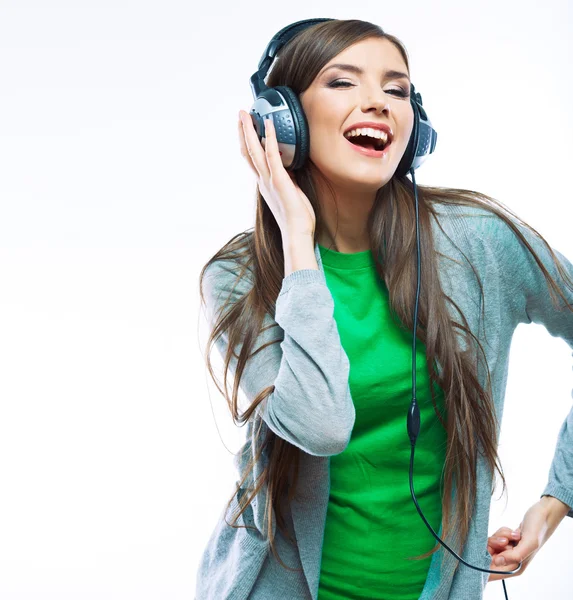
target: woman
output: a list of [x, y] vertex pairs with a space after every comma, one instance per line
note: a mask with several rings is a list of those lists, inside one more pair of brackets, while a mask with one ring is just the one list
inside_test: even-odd
[[[247, 113], [240, 112], [241, 153], [258, 180], [255, 230], [237, 235], [203, 267], [200, 285], [212, 328], [207, 353], [214, 342], [225, 361], [224, 394], [236, 424], [247, 423], [247, 439], [235, 462], [241, 477], [204, 552], [197, 574], [197, 599], [352, 598], [408, 600], [481, 598], [487, 581], [505, 577], [467, 569], [436, 543], [417, 513], [408, 488], [409, 442], [404, 424], [411, 393], [411, 344], [416, 286], [416, 225], [412, 182], [396, 172], [413, 127], [408, 57], [401, 42], [375, 25], [360, 20], [330, 20], [305, 29], [283, 47], [267, 79], [267, 86], [289, 86], [298, 96], [309, 126], [310, 150], [308, 162], [295, 172], [284, 169], [272, 122], [266, 123], [264, 148]], [[519, 575], [566, 515], [573, 516], [573, 467], [570, 463], [573, 427], [561, 429], [548, 483], [539, 501], [528, 510], [514, 537], [506, 527], [487, 538], [494, 469], [498, 469], [497, 447], [512, 332], [519, 322], [538, 322], [573, 346], [573, 265], [500, 203], [481, 193], [466, 190], [418, 186], [423, 265], [417, 331], [417, 386], [422, 425], [417, 444], [415, 475], [416, 496], [428, 520], [443, 539], [472, 565], [510, 571], [523, 561]], [[363, 151], [382, 142], [388, 143], [382, 155]], [[234, 376], [233, 392], [226, 390], [229, 370]], [[249, 403], [239, 408], [239, 386]], [[505, 567], [492, 560], [503, 556]]]

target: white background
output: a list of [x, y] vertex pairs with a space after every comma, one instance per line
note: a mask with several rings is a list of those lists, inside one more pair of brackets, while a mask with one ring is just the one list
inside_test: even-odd
[[[4, 599], [192, 599], [199, 557], [237, 478], [230, 452], [239, 449], [245, 431], [233, 427], [223, 400], [207, 375], [202, 356], [207, 330], [199, 305], [198, 278], [201, 267], [230, 237], [254, 225], [255, 181], [238, 150], [237, 113], [252, 106], [249, 80], [269, 39], [285, 25], [308, 17], [357, 18], [377, 23], [407, 44], [413, 81], [439, 134], [437, 150], [416, 173], [418, 184], [471, 188], [494, 196], [541, 232], [554, 247], [573, 260], [571, 191], [565, 176], [572, 162], [572, 7], [566, 0], [522, 1], [356, 3], [294, 0], [280, 5], [156, 0], [38, 1], [0, 0], [0, 597]], [[544, 488], [559, 428], [572, 405], [571, 349], [537, 324], [519, 326], [513, 340], [500, 450], [510, 496], [494, 494], [490, 533], [502, 525], [516, 527]], [[506, 580], [510, 599], [570, 598], [573, 520], [567, 517], [522, 576]], [[502, 582], [488, 583], [486, 599], [503, 599]]]

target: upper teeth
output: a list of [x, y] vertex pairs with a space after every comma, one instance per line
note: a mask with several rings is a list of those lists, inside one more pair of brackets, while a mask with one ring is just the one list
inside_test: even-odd
[[386, 142], [388, 137], [384, 131], [378, 129], [370, 128], [360, 128], [358, 129], [353, 129], [343, 134], [347, 137], [362, 135], [373, 137], [377, 139], [381, 139]]

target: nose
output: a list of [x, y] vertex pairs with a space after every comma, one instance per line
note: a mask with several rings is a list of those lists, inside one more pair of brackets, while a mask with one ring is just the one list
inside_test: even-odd
[[380, 114], [384, 111], [388, 111], [390, 104], [387, 94], [382, 90], [378, 88], [378, 90], [374, 93], [367, 93], [362, 103], [362, 107], [361, 108], [363, 112], [369, 112], [373, 106], [375, 109], [376, 113]]

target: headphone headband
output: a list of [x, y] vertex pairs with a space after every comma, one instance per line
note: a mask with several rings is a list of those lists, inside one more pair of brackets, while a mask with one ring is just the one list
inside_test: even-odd
[[277, 54], [283, 46], [301, 31], [317, 23], [335, 20], [330, 18], [317, 18], [298, 21], [283, 27], [280, 31], [276, 33], [268, 44], [258, 64], [258, 70], [251, 78], [251, 87], [255, 96], [259, 95], [263, 90], [267, 89], [264, 79]]
[[259, 63], [258, 68], [261, 69], [266, 58], [274, 59], [278, 51], [299, 32], [316, 23], [335, 20], [328, 18], [316, 18], [303, 20], [287, 25], [274, 35], [265, 50]]

